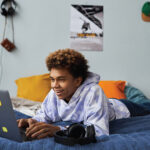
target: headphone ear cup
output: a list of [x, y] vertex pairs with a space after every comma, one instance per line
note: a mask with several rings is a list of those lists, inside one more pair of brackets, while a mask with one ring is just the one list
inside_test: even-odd
[[15, 9], [12, 7], [11, 6], [8, 10], [8, 15], [13, 16], [15, 13]]
[[78, 138], [85, 137], [85, 131], [84, 127], [80, 124], [75, 124], [77, 123], [73, 124], [68, 128], [68, 137]]
[[90, 125], [92, 126], [87, 126], [87, 138], [89, 138], [92, 142], [96, 142], [95, 134], [95, 130], [94, 125]]
[[3, 16], [7, 16], [8, 14], [8, 13], [5, 8], [3, 8], [1, 9], [1, 13]]

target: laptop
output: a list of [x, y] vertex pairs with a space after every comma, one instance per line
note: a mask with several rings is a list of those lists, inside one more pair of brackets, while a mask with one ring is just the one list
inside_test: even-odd
[[25, 135], [25, 129], [19, 128], [18, 127], [16, 119], [12, 105], [10, 97], [8, 91], [4, 91], [0, 90], [0, 137], [6, 138], [12, 140], [19, 142], [27, 141], [29, 140]]

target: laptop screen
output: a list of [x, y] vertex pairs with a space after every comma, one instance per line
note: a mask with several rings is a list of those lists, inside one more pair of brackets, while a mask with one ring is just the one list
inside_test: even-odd
[[22, 140], [21, 136], [19, 132], [19, 128], [18, 128], [15, 115], [13, 110], [11, 101], [8, 91], [1, 91], [0, 89], [0, 137], [2, 137], [10, 139], [15, 141], [22, 142]]

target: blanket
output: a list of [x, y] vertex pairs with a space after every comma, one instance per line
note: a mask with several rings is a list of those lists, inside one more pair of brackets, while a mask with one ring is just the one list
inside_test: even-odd
[[[25, 142], [20, 143], [3, 138], [0, 138], [0, 150], [77, 150], [75, 149], [82, 150], [132, 150], [146, 150], [150, 149], [150, 115], [146, 115], [148, 116], [142, 116], [124, 119], [115, 120], [110, 122], [110, 135], [108, 136], [102, 136], [97, 138], [97, 143], [93, 143], [86, 145], [82, 145], [68, 146], [55, 143], [54, 138], [48, 138], [37, 140]], [[26, 118], [31, 117], [22, 113], [15, 111], [16, 117], [17, 119], [22, 118]], [[66, 122], [61, 122], [57, 124], [66, 125]]]

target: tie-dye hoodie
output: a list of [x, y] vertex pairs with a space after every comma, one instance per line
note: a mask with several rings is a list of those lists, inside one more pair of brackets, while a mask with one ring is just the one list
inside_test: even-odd
[[[50, 123], [61, 121], [79, 122], [83, 121], [84, 125], [88, 126], [93, 124], [95, 128], [96, 136], [107, 135], [109, 134], [109, 120], [113, 120], [116, 116], [114, 108], [112, 103], [109, 103], [109, 102], [100, 86], [98, 84], [100, 80], [100, 76], [91, 72], [89, 72], [89, 74], [87, 78], [83, 83], [76, 91], [70, 100], [68, 104], [63, 100], [58, 98], [52, 88], [42, 104], [41, 108], [33, 118], [39, 121]], [[120, 102], [118, 100], [116, 103], [123, 109], [122, 111], [124, 115], [120, 118], [126, 117], [129, 117], [129, 113], [125, 106]], [[125, 114], [124, 112], [125, 109]]]

